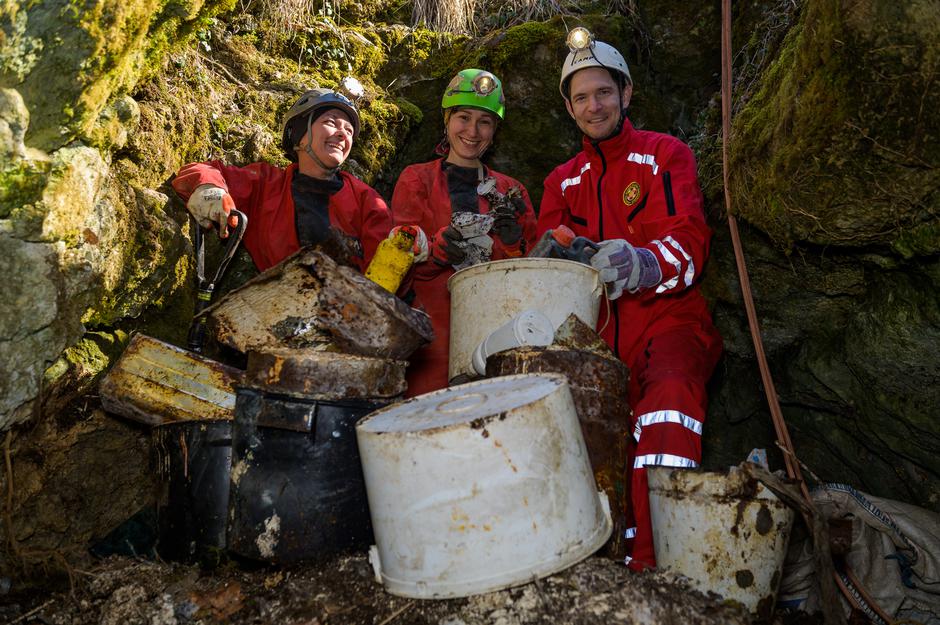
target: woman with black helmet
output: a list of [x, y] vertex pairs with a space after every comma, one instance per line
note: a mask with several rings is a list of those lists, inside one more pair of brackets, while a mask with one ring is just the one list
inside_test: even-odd
[[[496, 215], [488, 234], [478, 238], [491, 245], [492, 260], [524, 256], [527, 248], [535, 243], [536, 218], [526, 190], [518, 181], [485, 166], [480, 159], [491, 144], [499, 122], [504, 118], [505, 106], [501, 82], [492, 73], [478, 69], [464, 69], [452, 78], [442, 98], [446, 136], [436, 150], [443, 158], [406, 167], [397, 181], [392, 200], [393, 219], [397, 225], [416, 224], [431, 237], [431, 261], [415, 265], [411, 275], [410, 285], [416, 296], [414, 304], [423, 306], [430, 315], [435, 335], [434, 342], [416, 352], [408, 369], [408, 395], [412, 396], [445, 387], [448, 383], [450, 300], [447, 282], [455, 267], [468, 264], [468, 243], [451, 223], [454, 215], [467, 213], [471, 219], [492, 212]], [[495, 210], [493, 198], [509, 199], [510, 211]]]
[[329, 89], [314, 89], [303, 94], [286, 113], [282, 125], [282, 147], [291, 164], [285, 169], [265, 163], [255, 163], [242, 167], [229, 166], [219, 161], [188, 164], [181, 169], [172, 184], [177, 193], [186, 201], [188, 209], [202, 227], [218, 226], [221, 238], [227, 236], [228, 212], [235, 207], [247, 215], [249, 225], [242, 240], [258, 269], [262, 271], [276, 264], [302, 247], [324, 241], [331, 226], [354, 239], [359, 249], [358, 266], [364, 270], [381, 240], [387, 236], [392, 225], [388, 206], [376, 191], [354, 176], [339, 169], [348, 156], [359, 131], [360, 120], [356, 107], [345, 95]]

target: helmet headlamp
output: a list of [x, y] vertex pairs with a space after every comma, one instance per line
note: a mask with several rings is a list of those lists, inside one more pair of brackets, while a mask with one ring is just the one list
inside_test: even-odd
[[493, 92], [498, 86], [498, 84], [493, 74], [483, 71], [474, 78], [472, 82], [472, 86], [475, 93], [481, 96], [486, 96]]
[[573, 29], [569, 32], [566, 40], [566, 44], [572, 52], [575, 52], [586, 49], [593, 46], [594, 40], [593, 36], [588, 29], [579, 26]]
[[343, 78], [337, 91], [348, 98], [350, 100], [354, 102], [358, 101], [365, 94], [365, 89], [359, 80], [351, 76], [347, 76]]

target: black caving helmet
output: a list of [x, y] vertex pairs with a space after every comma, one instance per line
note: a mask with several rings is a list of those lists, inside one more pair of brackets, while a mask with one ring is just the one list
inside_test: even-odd
[[[306, 92], [294, 103], [284, 116], [282, 124], [282, 148], [287, 158], [292, 161], [297, 161], [296, 148], [297, 144], [306, 132], [308, 127], [306, 121], [311, 115], [315, 115], [318, 110], [333, 108], [340, 109], [348, 115], [353, 126], [353, 141], [358, 136], [360, 125], [359, 113], [352, 101], [342, 94], [330, 89], [318, 88]], [[297, 118], [301, 118], [305, 121], [302, 125], [290, 123]], [[299, 133], [296, 129], [303, 128]]]

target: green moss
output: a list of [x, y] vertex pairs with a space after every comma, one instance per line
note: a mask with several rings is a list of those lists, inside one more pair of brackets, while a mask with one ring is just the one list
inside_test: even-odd
[[16, 208], [33, 204], [40, 200], [50, 168], [50, 163], [43, 161], [24, 161], [15, 162], [0, 171], [0, 218], [9, 218]]
[[563, 42], [564, 35], [556, 23], [548, 22], [528, 22], [510, 28], [503, 32], [498, 32], [488, 41], [484, 41], [477, 54], [464, 59], [465, 64], [475, 66], [484, 66], [498, 74], [528, 55], [539, 45], [558, 43], [560, 37]]
[[354, 158], [362, 170], [356, 173], [360, 175], [368, 182], [380, 171], [385, 168], [396, 154], [401, 144], [412, 128], [421, 122], [423, 116], [418, 108], [402, 99], [391, 101], [373, 101], [361, 109], [363, 131], [354, 147]]
[[923, 166], [940, 160], [940, 121], [923, 113], [923, 103], [940, 97], [940, 88], [925, 72], [917, 54], [936, 60], [940, 19], [934, 11], [924, 24], [911, 18], [930, 4], [919, 0], [904, 6], [866, 5], [838, 11], [832, 2], [806, 5], [799, 23], [788, 32], [777, 54], [756, 81], [747, 75], [739, 83], [759, 85], [752, 93], [737, 94], [746, 103], [735, 116], [731, 141], [732, 200], [739, 213], [785, 246], [796, 240], [828, 245], [861, 246], [875, 243], [894, 246], [903, 253], [935, 253], [933, 226], [921, 226], [910, 232], [910, 223], [921, 223], [940, 179], [940, 170]]

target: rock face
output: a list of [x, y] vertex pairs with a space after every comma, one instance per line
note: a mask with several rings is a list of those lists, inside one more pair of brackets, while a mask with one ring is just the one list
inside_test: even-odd
[[[940, 54], [940, 13], [933, 3], [844, 2], [828, 1], [807, 4], [800, 13], [773, 16], [775, 26], [792, 23], [781, 42], [754, 36], [738, 57], [756, 60], [762, 51], [770, 60], [740, 67], [731, 142], [731, 188], [736, 213], [755, 228], [743, 230], [752, 285], [777, 388], [798, 454], [824, 480], [847, 481], [879, 495], [903, 499], [936, 510], [940, 507], [940, 428], [933, 414], [940, 398], [936, 384], [940, 343], [940, 265], [937, 254], [940, 244], [940, 121], [924, 111], [940, 102], [940, 88], [930, 76]], [[714, 386], [711, 430], [705, 440], [715, 463], [733, 462], [730, 451], [741, 452], [749, 442], [769, 442], [769, 417], [761, 400], [752, 347], [741, 322], [740, 296], [726, 230], [720, 227], [705, 288], [716, 303], [716, 316], [725, 338], [727, 354]], [[707, 171], [720, 166], [720, 154], [709, 152], [702, 166]], [[720, 188], [708, 193], [718, 205]]]

